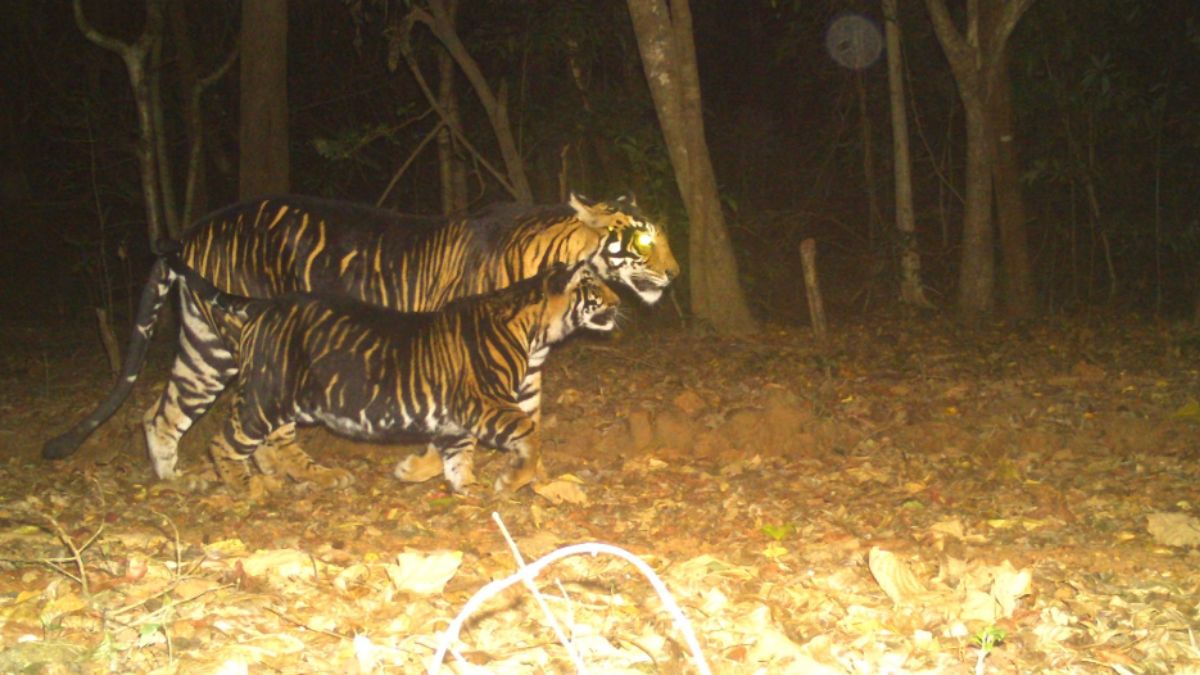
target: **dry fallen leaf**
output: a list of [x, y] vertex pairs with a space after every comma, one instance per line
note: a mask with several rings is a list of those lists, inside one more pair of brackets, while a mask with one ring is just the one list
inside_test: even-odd
[[957, 518], [953, 518], [940, 521], [930, 526], [929, 530], [937, 536], [949, 536], [961, 541], [964, 537], [964, 527], [961, 521]]
[[1148, 522], [1147, 529], [1157, 543], [1169, 546], [1195, 546], [1200, 545], [1200, 519], [1181, 513], [1170, 513], [1160, 512], [1147, 515]]
[[907, 604], [927, 593], [926, 588], [904, 562], [900, 560], [893, 554], [874, 546], [870, 551], [868, 557], [868, 566], [876, 581], [893, 602], [898, 605]]
[[555, 504], [568, 503], [581, 506], [587, 505], [588, 500], [586, 495], [577, 483], [567, 480], [555, 480], [548, 483], [536, 483], [532, 486], [535, 493]]
[[1011, 618], [1018, 600], [1030, 592], [1031, 580], [1031, 572], [1027, 569], [1016, 570], [1006, 559], [1001, 566], [994, 568], [995, 578], [991, 590], [991, 594], [1001, 611], [1001, 618]]
[[267, 576], [269, 581], [273, 581], [277, 578], [287, 579], [297, 577], [313, 577], [317, 571], [314, 560], [310, 554], [294, 549], [259, 550], [240, 561], [247, 575], [254, 576]]
[[397, 555], [396, 564], [385, 565], [388, 576], [397, 590], [422, 595], [431, 595], [441, 593], [445, 585], [457, 572], [462, 560], [462, 551], [434, 551], [430, 552], [407, 550]]

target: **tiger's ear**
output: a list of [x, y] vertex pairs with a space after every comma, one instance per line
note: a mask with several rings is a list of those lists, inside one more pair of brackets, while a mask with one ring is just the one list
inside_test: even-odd
[[562, 263], [556, 263], [549, 275], [546, 284], [547, 290], [553, 294], [563, 294], [580, 283], [582, 279], [591, 274], [590, 265], [585, 261], [580, 261], [570, 265]]
[[559, 295], [565, 293], [572, 281], [574, 267], [568, 267], [565, 263], [558, 262], [548, 269], [543, 285], [544, 292], [553, 295]]
[[630, 191], [619, 197], [618, 197], [617, 201], [634, 209], [638, 208], [637, 200], [635, 194], [631, 191]]
[[596, 202], [589, 199], [572, 191], [567, 204], [575, 211], [576, 218], [586, 225], [599, 229], [607, 229], [607, 225], [601, 218], [602, 215], [596, 207]]

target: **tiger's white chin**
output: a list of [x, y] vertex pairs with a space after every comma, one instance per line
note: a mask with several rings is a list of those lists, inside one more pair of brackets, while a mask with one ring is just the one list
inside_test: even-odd
[[663, 293], [663, 289], [658, 287], [651, 287], [637, 290], [638, 296], [647, 304], [654, 304], [660, 299]]

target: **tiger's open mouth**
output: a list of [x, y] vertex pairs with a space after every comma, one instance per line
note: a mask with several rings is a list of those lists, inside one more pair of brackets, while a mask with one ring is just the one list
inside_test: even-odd
[[608, 308], [594, 315], [586, 322], [588, 327], [597, 330], [611, 330], [615, 327], [617, 314], [617, 308]]
[[645, 276], [638, 276], [631, 279], [636, 290], [642, 293], [657, 291], [661, 293], [665, 284], [651, 277]]

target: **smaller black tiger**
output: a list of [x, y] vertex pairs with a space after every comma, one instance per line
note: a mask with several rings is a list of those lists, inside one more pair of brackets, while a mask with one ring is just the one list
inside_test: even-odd
[[[230, 419], [212, 441], [209, 450], [221, 480], [237, 492], [258, 492], [247, 461], [263, 446], [288, 456], [302, 455], [296, 443], [296, 424], [318, 424], [352, 439], [385, 442], [430, 438], [452, 489], [458, 493], [474, 482], [473, 453], [477, 443], [514, 452], [509, 470], [496, 481], [495, 490], [516, 490], [536, 479], [540, 460], [536, 433], [536, 400], [522, 399], [521, 386], [527, 374], [540, 368], [551, 346], [581, 327], [607, 332], [615, 326], [619, 299], [587, 264], [556, 265], [538, 275], [492, 293], [455, 301], [435, 313], [402, 313], [339, 297], [296, 294], [261, 301], [220, 292], [170, 252], [159, 261], [201, 298], [212, 319], [226, 325], [227, 347], [234, 356], [238, 370]], [[290, 476], [336, 486], [349, 483], [349, 473], [308, 463], [305, 467], [287, 467]], [[431, 450], [426, 464], [437, 463]]]

